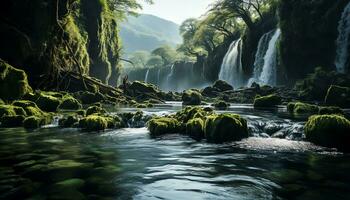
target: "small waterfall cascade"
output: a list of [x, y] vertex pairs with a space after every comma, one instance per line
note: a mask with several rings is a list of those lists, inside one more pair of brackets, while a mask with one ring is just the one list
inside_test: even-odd
[[241, 56], [242, 47], [241, 43], [241, 39], [240, 39], [231, 43], [230, 47], [224, 58], [223, 63], [222, 63], [219, 75], [219, 79], [227, 82], [233, 86], [236, 87], [240, 87], [244, 85], [244, 76], [242, 67]]
[[144, 82], [147, 83], [148, 83], [149, 79], [149, 75], [150, 69], [148, 69], [145, 75], [145, 77]]
[[167, 83], [167, 89], [170, 90], [171, 90], [172, 86], [172, 83], [171, 83], [173, 75], [174, 75], [175, 70], [175, 66], [174, 63], [171, 67], [170, 72], [167, 76], [166, 81], [167, 79], [166, 83], [167, 81], [166, 85]]
[[345, 73], [346, 71], [346, 65], [348, 64], [349, 60], [349, 52], [350, 28], [350, 3], [348, 3], [343, 12], [338, 26], [338, 37], [336, 43], [337, 48], [336, 55], [335, 64], [336, 68], [339, 73]]
[[157, 74], [157, 83], [159, 87], [161, 85], [160, 80], [160, 76], [161, 70], [159, 67]]
[[268, 49], [269, 43], [275, 31], [271, 31], [266, 33], [260, 38], [257, 49], [257, 51], [255, 56], [254, 69], [252, 78], [250, 78], [247, 85], [248, 87], [252, 85], [252, 83], [257, 82], [257, 83], [260, 82], [259, 79], [263, 69], [265, 59], [264, 61], [264, 58], [266, 53]]

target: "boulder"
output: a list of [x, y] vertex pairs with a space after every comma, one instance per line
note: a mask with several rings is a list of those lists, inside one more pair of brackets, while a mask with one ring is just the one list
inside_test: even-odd
[[213, 88], [215, 88], [219, 91], [221, 92], [233, 90], [234, 89], [233, 86], [232, 86], [226, 82], [222, 80], [218, 80], [213, 84]]
[[23, 122], [23, 124], [24, 128], [29, 129], [36, 129], [43, 125], [44, 124], [42, 119], [38, 117], [34, 116], [29, 116], [31, 117], [27, 117]]
[[101, 106], [93, 105], [95, 106], [91, 106], [87, 108], [86, 112], [86, 116], [94, 114], [102, 114], [106, 113], [106, 109], [105, 111]]
[[92, 104], [100, 102], [104, 100], [105, 100], [105, 98], [102, 94], [98, 92], [94, 93], [86, 91], [80, 91], [76, 93], [75, 92], [73, 96], [77, 99], [83, 104]]
[[163, 134], [177, 133], [181, 132], [180, 129], [180, 123], [174, 118], [166, 117], [162, 117], [160, 118], [155, 118], [150, 120], [147, 125], [148, 125], [148, 130], [149, 130], [151, 135], [154, 136], [165, 135]]
[[183, 93], [182, 97], [183, 105], [199, 105], [201, 104], [202, 96], [198, 91], [192, 90], [188, 90], [184, 92]]
[[224, 102], [226, 101], [218, 101], [213, 104], [211, 105], [214, 107], [218, 109], [223, 110], [227, 109], [230, 105], [231, 104]]
[[38, 98], [37, 99], [35, 102], [40, 109], [47, 112], [56, 112], [58, 107], [61, 103], [60, 98], [56, 96], [53, 96], [48, 93], [44, 92], [40, 92], [38, 93], [37, 94]]
[[9, 105], [0, 105], [0, 117], [7, 116], [24, 115], [26, 115], [27, 114], [23, 108], [17, 106]]
[[186, 134], [190, 136], [192, 138], [196, 140], [200, 140], [204, 138], [204, 121], [200, 118], [196, 118], [189, 120], [186, 124]]
[[307, 140], [316, 144], [319, 145], [332, 148], [336, 148], [342, 151], [350, 152], [350, 121], [345, 118], [345, 117], [337, 115], [315, 115], [310, 117], [305, 126], [305, 134]]
[[26, 73], [22, 70], [17, 69], [8, 64], [4, 61], [0, 59], [0, 98], [4, 100], [11, 100], [20, 99], [25, 95], [28, 93], [32, 92], [32, 88], [29, 86]]
[[23, 122], [25, 118], [25, 116], [21, 115], [13, 115], [7, 116], [7, 115], [0, 118], [1, 126], [4, 127], [8, 128], [17, 127], [21, 127], [23, 124]]
[[157, 87], [151, 84], [142, 82], [140, 81], [135, 81], [129, 86], [128, 90], [134, 95], [138, 93], [142, 93], [141, 94], [145, 93], [158, 94], [160, 92], [157, 88]]
[[342, 109], [338, 107], [332, 106], [328, 106], [330, 107], [319, 107], [319, 113], [317, 114], [322, 115], [326, 115], [335, 114], [344, 115], [344, 113]]
[[316, 105], [306, 103], [298, 102], [292, 102], [287, 104], [287, 110], [291, 113], [299, 115], [304, 115], [302, 114], [310, 115], [317, 114], [319, 111], [319, 107]]
[[254, 101], [254, 107], [257, 108], [269, 108], [274, 107], [280, 104], [281, 104], [281, 98], [278, 96], [274, 94], [270, 94], [272, 95], [264, 96], [257, 96]]
[[66, 128], [69, 128], [74, 126], [75, 124], [79, 122], [79, 120], [77, 116], [75, 115], [68, 115], [70, 116], [63, 117], [63, 118], [59, 120], [59, 126]]
[[103, 131], [108, 128], [108, 122], [109, 122], [107, 118], [102, 116], [95, 115], [91, 115], [84, 118], [79, 121], [79, 127], [82, 128], [83, 131], [91, 132], [98, 131]]
[[76, 99], [73, 97], [69, 95], [67, 95], [62, 98], [62, 101], [58, 108], [64, 110], [78, 110], [82, 108], [82, 106], [80, 102]]
[[201, 93], [203, 96], [211, 97], [215, 97], [219, 95], [220, 91], [216, 88], [212, 87], [209, 86], [209, 87], [204, 88]]
[[328, 90], [325, 98], [325, 102], [327, 105], [338, 106], [344, 108], [350, 108], [350, 88], [348, 87], [342, 87], [334, 85], [332, 85]]
[[233, 141], [238, 141], [240, 140], [248, 137], [248, 131], [247, 124], [246, 120], [235, 114], [222, 114], [218, 115], [212, 115], [208, 117], [207, 117], [204, 130], [207, 141], [211, 143], [221, 143]]

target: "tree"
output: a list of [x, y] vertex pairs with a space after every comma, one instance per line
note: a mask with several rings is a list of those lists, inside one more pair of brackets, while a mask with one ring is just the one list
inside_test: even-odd
[[150, 57], [150, 53], [146, 51], [137, 51], [135, 52], [131, 55], [129, 59], [135, 66], [135, 67], [142, 68], [146, 68], [147, 66], [147, 61], [148, 61]]
[[[120, 18], [125, 18], [126, 15], [137, 15], [136, 11], [140, 9], [142, 9], [142, 7], [139, 3], [138, 0], [107, 0], [107, 2], [111, 10]], [[153, 0], [142, 0], [144, 1], [151, 4], [153, 3]]]
[[167, 45], [162, 46], [152, 51], [152, 55], [159, 56], [161, 57], [164, 65], [167, 65], [172, 63], [176, 60], [177, 54], [175, 50], [171, 47]]
[[164, 64], [163, 59], [159, 56], [151, 56], [147, 62], [147, 66], [151, 68], [152, 67], [162, 67]]

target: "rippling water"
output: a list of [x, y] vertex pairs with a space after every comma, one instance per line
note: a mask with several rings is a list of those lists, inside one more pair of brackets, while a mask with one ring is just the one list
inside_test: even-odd
[[[263, 132], [292, 129], [297, 124], [303, 124], [303, 121], [296, 121], [283, 114], [283, 110], [269, 111], [254, 111], [250, 106], [240, 105], [231, 108], [229, 112], [233, 111], [242, 114], [249, 121], [252, 137], [241, 142], [218, 145], [194, 141], [184, 135], [168, 135], [158, 138], [150, 138], [146, 128], [131, 128], [109, 131], [99, 134], [91, 134], [81, 133], [75, 129], [44, 128], [34, 132], [28, 132], [23, 129], [0, 129], [0, 199], [6, 199], [156, 199], [288, 199], [350, 199], [350, 156], [335, 152], [334, 150], [324, 149], [302, 141], [302, 135], [295, 140], [288, 140], [287, 133], [284, 139], [274, 138]], [[179, 109], [178, 105], [147, 110], [148, 114], [165, 114]], [[278, 125], [269, 128], [271, 121]], [[130, 111], [128, 108], [121, 111]], [[289, 133], [294, 135], [299, 133]]]

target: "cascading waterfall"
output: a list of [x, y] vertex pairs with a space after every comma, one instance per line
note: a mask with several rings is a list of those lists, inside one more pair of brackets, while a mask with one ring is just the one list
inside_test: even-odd
[[262, 84], [272, 85], [276, 85], [277, 77], [277, 49], [276, 45], [279, 38], [281, 34], [281, 30], [277, 29], [271, 39], [269, 43], [267, 51], [264, 57], [264, 65], [260, 76], [259, 79]]
[[161, 70], [159, 67], [157, 74], [157, 84], [160, 86], [161, 85], [160, 80], [160, 76]]
[[336, 42], [337, 46], [336, 57], [335, 62], [336, 68], [339, 73], [345, 73], [346, 71], [346, 66], [349, 62], [348, 57], [349, 57], [348, 52], [350, 36], [350, 3], [348, 3], [343, 12], [341, 18], [339, 22], [338, 29], [339, 34]]
[[256, 82], [260, 82], [259, 79], [263, 69], [264, 65], [264, 58], [266, 53], [268, 49], [269, 42], [271, 39], [275, 31], [271, 31], [269, 32], [264, 34], [260, 39], [258, 45], [257, 51], [255, 56], [254, 69], [252, 78], [250, 78], [247, 85], [248, 87], [252, 85], [252, 83]]
[[148, 69], [145, 75], [145, 77], [144, 82], [147, 83], [148, 83], [149, 75], [150, 69]]
[[167, 89], [170, 90], [171, 90], [172, 86], [171, 82], [172, 80], [172, 78], [174, 74], [175, 69], [174, 66], [175, 66], [174, 63], [171, 67], [170, 72], [167, 77]]
[[244, 76], [242, 67], [241, 56], [242, 45], [241, 44], [241, 39], [240, 39], [231, 43], [230, 47], [224, 58], [219, 75], [219, 79], [227, 82], [235, 87], [240, 87], [244, 85]]

